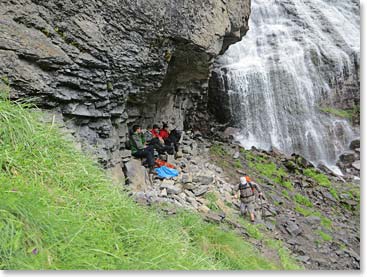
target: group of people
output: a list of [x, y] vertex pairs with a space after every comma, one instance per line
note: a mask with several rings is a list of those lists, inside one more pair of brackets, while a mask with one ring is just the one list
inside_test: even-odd
[[[167, 124], [165, 122], [161, 128], [155, 123], [152, 128], [148, 127], [144, 132], [140, 125], [134, 125], [132, 128], [132, 132], [130, 135], [130, 144], [132, 155], [138, 158], [146, 158], [149, 169], [149, 173], [153, 173], [153, 171], [155, 164], [154, 149], [160, 154], [173, 154], [179, 150], [179, 142], [181, 135], [180, 131], [174, 130], [170, 131]], [[247, 175], [240, 178], [240, 182], [236, 189], [235, 198], [240, 197], [240, 210], [241, 214], [246, 216], [247, 211], [250, 215], [251, 222], [255, 222], [255, 204], [256, 200], [255, 195], [255, 189], [257, 192], [259, 197], [264, 197], [259, 187], [256, 183], [252, 182], [250, 178]]]
[[149, 125], [145, 132], [140, 125], [134, 125], [129, 139], [132, 155], [137, 158], [145, 158], [147, 162], [149, 169], [149, 173], [154, 173], [153, 171], [155, 163], [154, 150], [155, 150], [160, 154], [168, 154], [173, 155], [178, 152], [179, 145], [179, 141], [181, 137], [181, 133], [175, 129], [170, 131], [168, 127], [168, 124], [164, 123], [161, 129], [156, 123], [151, 129]]

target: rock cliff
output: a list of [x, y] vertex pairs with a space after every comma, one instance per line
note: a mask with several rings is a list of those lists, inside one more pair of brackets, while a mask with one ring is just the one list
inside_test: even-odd
[[247, 24], [250, 12], [250, 0], [108, 0], [104, 1], [58, 0], [45, 1], [35, 0], [6, 0], [0, 2], [0, 76], [10, 84], [12, 99], [27, 98], [35, 98], [38, 106], [61, 115], [62, 122], [80, 138], [94, 149], [101, 163], [108, 168], [119, 164], [124, 155], [124, 143], [126, 139], [128, 126], [136, 122], [145, 125], [163, 121], [167, 121], [179, 128], [190, 127], [202, 123], [202, 119], [207, 117], [207, 90], [211, 64], [217, 55], [224, 52], [229, 45], [239, 40], [248, 30]]

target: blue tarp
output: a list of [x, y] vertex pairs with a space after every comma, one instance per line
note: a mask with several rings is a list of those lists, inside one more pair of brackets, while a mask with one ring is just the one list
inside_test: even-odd
[[179, 173], [178, 172], [176, 169], [169, 168], [165, 166], [161, 166], [163, 167], [156, 168], [155, 171], [161, 179], [162, 178], [170, 178], [178, 176]]

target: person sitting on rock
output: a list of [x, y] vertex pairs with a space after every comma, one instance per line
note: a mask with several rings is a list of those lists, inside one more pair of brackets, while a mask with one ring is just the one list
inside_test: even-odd
[[145, 142], [145, 138], [141, 128], [139, 125], [134, 125], [132, 131], [133, 129], [133, 132], [130, 138], [131, 150], [132, 155], [137, 158], [146, 158], [149, 168], [149, 173], [153, 173], [154, 165], [155, 165], [154, 156], [154, 148], [151, 146], [147, 146]]
[[245, 177], [241, 177], [240, 180], [240, 184], [239, 184], [235, 194], [235, 198], [238, 198], [238, 190], [240, 193], [240, 202], [241, 200], [240, 209], [241, 215], [243, 215], [246, 219], [246, 213], [249, 212], [250, 214], [251, 222], [254, 223], [255, 219], [255, 188], [259, 194], [260, 198], [262, 196], [262, 192], [260, 191], [259, 186], [255, 183], [251, 182], [250, 178], [247, 176]]
[[165, 122], [162, 129], [160, 129], [159, 134], [164, 141], [166, 145], [169, 145], [174, 147], [176, 154], [178, 151], [179, 145], [179, 141], [181, 137], [181, 133], [178, 131], [174, 129], [172, 132], [169, 131], [167, 122], [166, 124]]
[[152, 138], [150, 142], [150, 146], [151, 145], [157, 150], [159, 154], [163, 154], [167, 152], [169, 154], [174, 154], [173, 150], [173, 146], [167, 145], [165, 145], [165, 143], [164, 139], [160, 136], [159, 131], [159, 126], [156, 124], [154, 124], [152, 129], [150, 131]]

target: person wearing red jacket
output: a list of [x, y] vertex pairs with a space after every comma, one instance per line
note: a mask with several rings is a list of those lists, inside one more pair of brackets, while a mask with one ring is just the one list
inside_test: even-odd
[[163, 127], [164, 128], [160, 129], [159, 134], [162, 139], [165, 140], [169, 137], [168, 125], [165, 123], [164, 122]]
[[173, 154], [173, 146], [167, 145], [165, 145], [165, 142], [159, 133], [159, 129], [158, 125], [154, 124], [152, 129], [150, 131], [152, 138], [150, 142], [150, 146], [151, 145], [157, 150], [159, 154], [163, 154], [166, 152], [169, 154]]
[[154, 138], [158, 138], [162, 145], [163, 143], [164, 145], [164, 140], [161, 136], [159, 132], [159, 126], [155, 124], [154, 123], [152, 130], [151, 128], [151, 132]]

